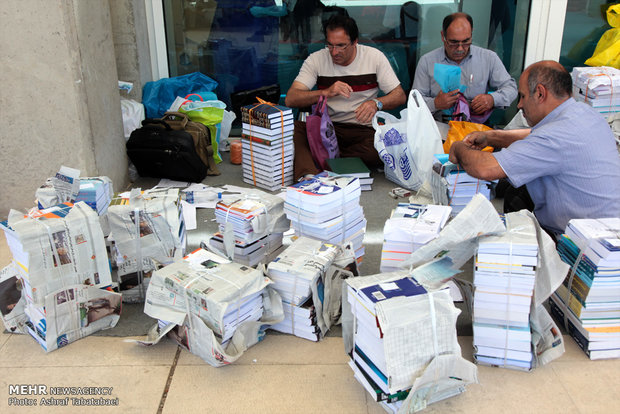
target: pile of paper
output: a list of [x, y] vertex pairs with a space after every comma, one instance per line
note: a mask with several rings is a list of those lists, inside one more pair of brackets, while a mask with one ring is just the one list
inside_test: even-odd
[[264, 103], [249, 105], [241, 108], [242, 118], [242, 154], [243, 182], [273, 191], [289, 185], [293, 182], [293, 115], [291, 109], [283, 106]]
[[[278, 306], [279, 297], [267, 294], [265, 288], [272, 283], [261, 271], [250, 267], [230, 262], [224, 258], [202, 249], [198, 249], [183, 259], [154, 272], [147, 291], [144, 311], [148, 315], [161, 321], [155, 329], [151, 344], [156, 342], [170, 332], [180, 344], [212, 365], [218, 366], [232, 362], [237, 358], [226, 354], [229, 350], [243, 352], [241, 341], [248, 347], [256, 343], [263, 336], [259, 332], [262, 324], [270, 323], [262, 320], [265, 309], [270, 313], [272, 307], [278, 307], [281, 320], [281, 300]], [[236, 343], [234, 337], [239, 329], [243, 330]]]
[[354, 177], [330, 176], [324, 172], [309, 179], [287, 187], [284, 209], [287, 216], [291, 221], [291, 226], [297, 235], [310, 237], [330, 243], [343, 245], [351, 242], [359, 263], [364, 253], [364, 248], [362, 244], [366, 227], [366, 221], [360, 202], [361, 193], [359, 179]]
[[12, 323], [19, 325], [23, 317], [18, 313], [22, 311], [27, 319], [24, 323], [27, 331], [49, 352], [97, 331], [115, 326], [120, 314], [121, 295], [108, 291], [112, 282], [103, 234], [97, 214], [82, 201], [74, 205], [67, 203], [47, 209], [33, 212], [28, 216], [12, 211], [7, 221], [0, 223], [5, 233], [9, 247], [13, 255], [13, 263], [19, 274], [23, 305], [14, 304], [13, 310], [17, 309], [18, 314], [11, 313]]
[[565, 233], [558, 243], [558, 251], [563, 260], [571, 266], [571, 270], [562, 284], [550, 298], [551, 310], [559, 321], [565, 325], [568, 331], [591, 359], [620, 358], [620, 218], [609, 218], [605, 219], [574, 219], [569, 221]]
[[616, 68], [604, 66], [606, 67], [575, 67], [571, 73], [573, 80], [573, 97], [578, 101], [584, 102], [597, 111], [605, 115], [613, 113], [620, 112], [620, 70]]
[[322, 309], [323, 301], [321, 297], [327, 296], [324, 291], [326, 273], [341, 250], [338, 246], [305, 237], [299, 237], [274, 260], [267, 267], [267, 274], [274, 283], [274, 289], [278, 291], [283, 301], [284, 320], [270, 328], [281, 332], [289, 333], [302, 338], [317, 341], [322, 338], [328, 328], [323, 318]]
[[289, 229], [290, 224], [284, 212], [284, 199], [258, 190], [253, 190], [236, 197], [227, 197], [216, 204], [215, 216], [219, 226], [219, 232], [212, 237], [209, 242], [214, 249], [230, 259], [242, 264], [253, 266], [260, 262], [267, 263], [282, 249], [283, 232]]
[[119, 286], [124, 293], [123, 301], [144, 301], [145, 278], [154, 270], [173, 262], [175, 258], [182, 258], [185, 253], [186, 241], [186, 233], [178, 189], [174, 188], [159, 189], [155, 188], [142, 192], [136, 188], [126, 195], [115, 197], [108, 210], [108, 215], [111, 231], [108, 239], [113, 242], [111, 253], [117, 268]]
[[433, 188], [433, 201], [438, 204], [447, 205], [452, 206], [452, 216], [458, 214], [471, 200], [477, 194], [482, 194], [486, 199], [490, 199], [491, 189], [492, 182], [479, 179], [472, 177], [463, 170], [460, 166], [449, 161], [449, 154], [435, 154], [433, 164], [433, 175], [431, 181]]
[[473, 329], [475, 350], [474, 357], [480, 364], [529, 370], [532, 366], [532, 340], [530, 322], [530, 310], [535, 282], [538, 257], [538, 244], [536, 236], [536, 229], [530, 217], [517, 213], [509, 213], [504, 216], [507, 231], [501, 235], [481, 238], [476, 256], [474, 278], [474, 288]]
[[393, 210], [390, 217], [384, 225], [383, 234], [384, 240], [382, 250], [380, 270], [384, 272], [393, 271], [399, 269], [403, 261], [407, 259], [413, 252], [437, 237], [449, 218], [452, 208], [447, 206], [411, 204], [407, 203], [399, 203], [397, 207]]
[[354, 376], [364, 387], [375, 401], [381, 402], [389, 410], [403, 409], [407, 412], [420, 411], [428, 405], [463, 392], [467, 383], [477, 382], [477, 371], [476, 366], [462, 358], [456, 332], [456, 319], [460, 312], [454, 305], [447, 289], [430, 292], [404, 271], [370, 276], [346, 279], [347, 297], [350, 319], [343, 319], [343, 336], [345, 340], [345, 349], [351, 358], [349, 364], [354, 372]]

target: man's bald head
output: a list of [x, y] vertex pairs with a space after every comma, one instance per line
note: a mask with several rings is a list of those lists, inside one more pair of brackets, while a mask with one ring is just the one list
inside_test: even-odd
[[541, 84], [555, 97], [559, 99], [564, 99], [572, 96], [572, 79], [568, 71], [559, 63], [555, 61], [546, 60], [535, 63], [531, 65], [521, 75], [527, 77], [527, 83], [530, 95], [534, 94], [537, 85]]

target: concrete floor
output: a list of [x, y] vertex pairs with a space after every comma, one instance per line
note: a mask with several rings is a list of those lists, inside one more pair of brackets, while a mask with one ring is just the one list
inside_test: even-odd
[[[330, 336], [317, 343], [287, 335], [268, 333], [264, 340], [250, 349], [232, 366], [213, 368], [167, 339], [152, 347], [141, 347], [125, 339], [141, 339], [138, 335], [126, 338], [90, 336], [47, 355], [30, 336], [0, 333], [0, 413], [75, 412], [175, 413], [190, 411], [216, 413], [290, 413], [294, 412], [379, 413], [385, 412], [354, 379], [340, 337]], [[428, 407], [424, 412], [431, 413], [617, 413], [620, 400], [620, 360], [590, 361], [570, 337], [565, 336], [566, 352], [562, 357], [529, 373], [482, 366], [478, 367], [479, 384], [470, 385], [465, 393]], [[387, 196], [387, 191], [394, 186], [375, 171], [373, 191], [362, 193], [362, 203], [368, 223], [365, 259], [361, 270], [365, 275], [378, 273], [383, 224], [397, 201]], [[46, 385], [49, 394], [51, 387], [110, 387], [109, 395], [80, 396], [85, 398], [102, 397], [119, 404], [111, 407], [78, 406], [69, 398], [67, 406], [41, 407], [41, 398], [64, 398], [59, 395], [10, 395], [11, 385]], [[221, 177], [207, 177], [205, 184], [240, 184], [241, 168], [228, 163], [225, 153]], [[199, 221], [199, 231], [192, 232], [189, 239], [191, 249], [212, 232], [214, 223]], [[472, 336], [459, 336], [464, 358], [472, 360]], [[5, 266], [11, 259], [4, 237], [0, 237], [0, 266]], [[26, 398], [33, 400], [38, 406], [13, 405]], [[141, 180], [138, 184], [145, 188], [152, 186], [155, 180]], [[210, 212], [201, 212], [208, 220]]]

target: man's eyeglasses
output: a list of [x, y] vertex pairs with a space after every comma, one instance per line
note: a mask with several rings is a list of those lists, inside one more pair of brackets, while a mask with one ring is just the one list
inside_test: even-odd
[[461, 46], [464, 48], [468, 47], [472, 44], [472, 40], [470, 39], [463, 41], [449, 40], [444, 38], [445, 43], [450, 47], [455, 49]]
[[336, 50], [338, 52], [344, 51], [347, 47], [351, 45], [353, 43], [351, 43], [344, 45], [332, 45], [328, 43], [326, 43], [325, 47], [330, 51]]

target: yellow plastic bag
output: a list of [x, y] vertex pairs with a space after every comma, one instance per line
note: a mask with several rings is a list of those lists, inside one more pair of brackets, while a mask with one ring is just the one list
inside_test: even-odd
[[606, 31], [599, 41], [592, 56], [584, 62], [585, 64], [591, 66], [609, 66], [620, 69], [620, 3], [609, 7], [606, 12], [608, 22], [613, 28]]
[[[448, 155], [451, 145], [455, 142], [463, 140], [465, 136], [472, 132], [479, 131], [487, 131], [493, 129], [483, 124], [461, 121], [449, 121], [449, 131], [446, 139], [443, 144], [444, 152]], [[489, 146], [485, 148], [482, 151], [493, 152], [493, 148]]]

